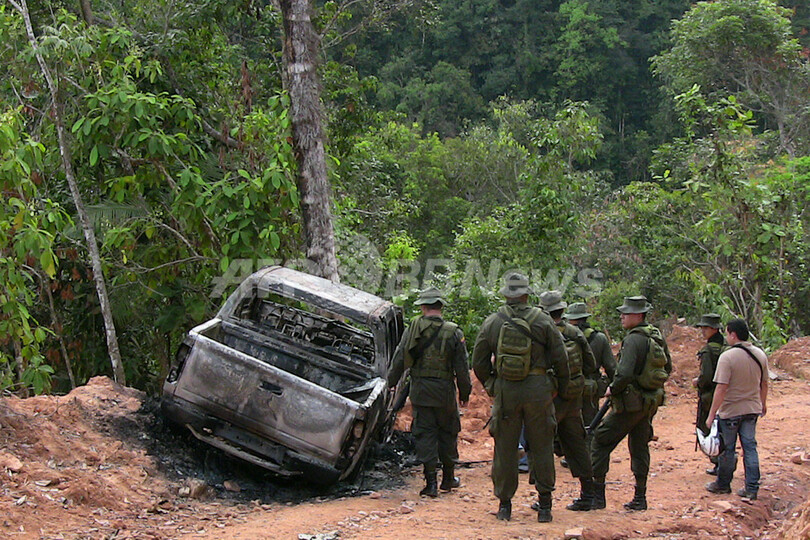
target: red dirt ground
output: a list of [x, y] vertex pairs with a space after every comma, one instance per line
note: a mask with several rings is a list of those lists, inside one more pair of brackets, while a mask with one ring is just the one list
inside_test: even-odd
[[[411, 470], [406, 487], [355, 497], [291, 504], [237, 503], [227, 499], [182, 497], [189, 486], [162, 476], [154, 458], [109, 429], [136, 414], [146, 396], [100, 377], [66, 395], [0, 399], [0, 538], [93, 539], [180, 539], [219, 538], [240, 539], [313, 538], [329, 539], [406, 538], [494, 539], [563, 538], [568, 532], [589, 539], [670, 538], [810, 538], [810, 469], [807, 425], [810, 420], [810, 387], [804, 378], [810, 368], [810, 338], [795, 339], [771, 356], [773, 373], [768, 415], [759, 422], [758, 437], [763, 479], [759, 501], [745, 501], [734, 495], [712, 495], [705, 491], [707, 459], [694, 449], [695, 392], [690, 381], [697, 373], [695, 356], [702, 343], [695, 328], [675, 326], [668, 340], [674, 363], [666, 406], [660, 409], [654, 423], [658, 440], [651, 443], [652, 463], [647, 512], [627, 513], [621, 505], [632, 497], [633, 481], [624, 444], [614, 454], [608, 479], [608, 508], [581, 514], [563, 508], [577, 494], [579, 486], [567, 469], [558, 466], [552, 524], [539, 524], [529, 506], [537, 495], [522, 474], [511, 522], [497, 522], [488, 463], [460, 469], [462, 488], [433, 500], [419, 499], [420, 470]], [[463, 414], [459, 448], [462, 461], [491, 460], [492, 441], [483, 426], [489, 416], [489, 399], [478, 384]], [[410, 419], [406, 408], [397, 423], [406, 430]], [[742, 488], [741, 465], [732, 487]]]

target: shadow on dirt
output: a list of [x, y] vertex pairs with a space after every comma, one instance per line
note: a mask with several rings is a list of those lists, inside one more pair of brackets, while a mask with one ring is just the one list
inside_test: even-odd
[[[198, 440], [186, 430], [167, 421], [161, 413], [159, 398], [145, 398], [141, 409], [135, 414], [111, 419], [103, 428], [133, 446], [143, 449], [156, 460], [160, 473], [181, 485], [191, 478], [203, 482], [215, 490], [217, 499], [238, 502], [258, 501], [262, 503], [299, 503], [314, 499], [324, 500], [365, 495], [373, 491], [395, 489], [404, 485], [404, 472], [416, 465], [412, 434], [395, 431], [389, 443], [372, 443], [361, 471], [353, 481], [345, 481], [329, 486], [319, 486], [299, 479], [291, 480], [282, 479], [259, 467], [232, 457]], [[227, 490], [226, 483], [238, 485], [239, 491]]]

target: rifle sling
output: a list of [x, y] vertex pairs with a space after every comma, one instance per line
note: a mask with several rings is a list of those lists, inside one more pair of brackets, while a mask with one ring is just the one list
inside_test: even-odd
[[444, 325], [443, 321], [428, 339], [418, 344], [410, 350], [411, 355], [414, 360], [420, 360], [423, 354], [433, 343]]

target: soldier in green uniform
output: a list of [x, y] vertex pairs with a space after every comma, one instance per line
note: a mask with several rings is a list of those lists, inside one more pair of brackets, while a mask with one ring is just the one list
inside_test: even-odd
[[579, 479], [581, 486], [580, 496], [566, 507], [574, 511], [587, 511], [592, 509], [594, 491], [593, 472], [582, 416], [583, 396], [587, 381], [593, 381], [593, 388], [591, 393], [595, 393], [596, 361], [585, 336], [578, 328], [565, 322], [562, 317], [567, 304], [563, 299], [560, 291], [552, 290], [539, 295], [541, 306], [551, 317], [563, 337], [567, 351], [569, 371], [569, 379], [566, 392], [558, 394], [554, 399], [557, 427], [557, 434], [564, 457], [573, 476]]
[[[460, 430], [460, 419], [456, 397], [456, 383], [458, 392], [458, 400], [465, 408], [471, 391], [471, 384], [464, 337], [457, 325], [442, 319], [442, 310], [446, 302], [434, 286], [421, 293], [415, 304], [420, 306], [422, 315], [416, 317], [404, 333], [396, 350], [393, 363], [388, 375], [388, 386], [396, 385], [405, 369], [409, 369], [411, 380], [409, 397], [413, 406], [413, 419], [412, 432], [415, 440], [416, 456], [423, 466], [426, 485], [420, 492], [421, 496], [438, 497], [438, 489], [448, 491], [460, 485], [460, 480], [453, 475], [458, 458], [457, 437]], [[437, 462], [442, 464], [442, 486], [437, 485]]]
[[652, 308], [644, 296], [624, 297], [624, 303], [616, 309], [621, 313], [621, 325], [628, 332], [621, 345], [616, 375], [605, 394], [611, 399], [613, 409], [595, 431], [591, 447], [595, 484], [594, 508], [605, 508], [605, 478], [609, 469], [610, 455], [614, 448], [627, 436], [632, 470], [635, 478], [635, 493], [632, 500], [624, 505], [627, 510], [647, 510], [646, 491], [650, 463], [649, 442], [652, 437], [652, 420], [664, 397], [663, 385], [672, 369], [671, 358], [665, 341], [657, 328], [646, 322], [646, 314]]
[[527, 276], [517, 273], [507, 273], [501, 293], [507, 302], [483, 322], [473, 350], [473, 368], [476, 376], [494, 399], [489, 430], [495, 441], [492, 474], [495, 495], [500, 501], [497, 519], [511, 520], [511, 500], [518, 486], [518, 443], [521, 431], [525, 427], [526, 438], [531, 447], [529, 458], [539, 502], [538, 522], [551, 522], [551, 493], [556, 483], [552, 443], [556, 426], [553, 399], [556, 389], [565, 392], [569, 377], [565, 345], [551, 318], [540, 309], [527, 304], [530, 289]]
[[[701, 319], [696, 326], [701, 328], [706, 344], [697, 354], [700, 370], [700, 375], [692, 380], [698, 391], [697, 427], [706, 434], [710, 433], [705, 424], [713, 398], [715, 386], [713, 380], [720, 354], [727, 348], [724, 336], [720, 331], [722, 327], [720, 315], [712, 313], [702, 315]], [[705, 471], [711, 475], [717, 475], [717, 458], [709, 458], [714, 465]]]
[[[587, 319], [592, 315], [588, 311], [585, 303], [579, 302], [569, 305], [564, 316], [566, 320], [581, 330], [587, 339], [594, 356], [596, 364], [595, 380], [596, 386], [594, 391], [593, 384], [589, 383], [586, 387], [583, 399], [582, 415], [585, 426], [590, 425], [599, 408], [599, 401], [603, 397], [608, 386], [614, 378], [616, 370], [616, 363], [607, 336], [602, 332], [591, 327]], [[587, 436], [588, 447], [592, 438], [592, 433]]]

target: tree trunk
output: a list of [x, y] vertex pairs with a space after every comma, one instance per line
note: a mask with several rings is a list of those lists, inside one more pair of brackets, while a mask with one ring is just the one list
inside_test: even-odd
[[331, 211], [331, 197], [326, 168], [323, 119], [317, 70], [320, 40], [312, 24], [309, 0], [280, 0], [285, 38], [284, 49], [287, 88], [292, 102], [290, 107], [293, 144], [298, 165], [297, 184], [301, 199], [303, 227], [307, 249], [307, 259], [313, 263], [315, 273], [334, 282], [339, 281]]
[[94, 24], [94, 19], [90, 2], [89, 0], [79, 0], [79, 5], [81, 14], [84, 21], [89, 26]]
[[52, 328], [59, 342], [61, 352], [69, 378], [72, 390], [76, 388], [76, 383], [69, 354], [67, 350], [62, 331], [63, 329], [55, 308], [53, 297], [49, 284], [49, 280], [44, 276], [40, 276], [42, 285], [48, 299], [51, 318]]
[[98, 297], [105, 326], [107, 343], [115, 381], [123, 385], [126, 384], [125, 376], [119, 348], [97, 242], [92, 224], [89, 218], [81, 196], [72, 166], [72, 159], [65, 131], [58, 91], [49, 69], [40, 53], [31, 23], [26, 0], [8, 0], [20, 12], [24, 19], [28, 38], [48, 87], [51, 96], [53, 117], [57, 132], [61, 157], [64, 170], [85, 238], [91, 262]]
[[14, 337], [12, 341], [15, 354], [18, 388], [17, 395], [22, 398], [26, 398], [30, 396], [28, 386], [23, 381], [23, 376], [27, 367], [27, 363], [22, 354], [22, 346], [19, 338]]

